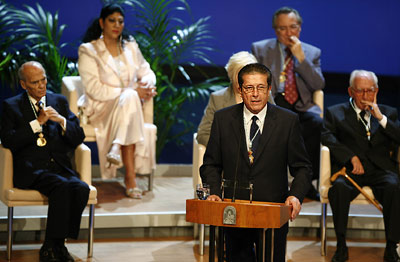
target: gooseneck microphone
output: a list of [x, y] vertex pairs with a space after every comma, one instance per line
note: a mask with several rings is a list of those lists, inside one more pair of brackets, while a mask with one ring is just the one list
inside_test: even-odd
[[234, 179], [234, 186], [233, 191], [232, 202], [235, 202], [235, 197], [237, 185], [237, 176], [239, 163], [239, 159], [241, 146], [242, 138], [242, 134], [240, 134], [239, 144], [238, 149], [236, 163]]

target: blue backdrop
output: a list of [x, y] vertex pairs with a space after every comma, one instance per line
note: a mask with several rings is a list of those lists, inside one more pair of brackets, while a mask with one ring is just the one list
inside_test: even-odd
[[[271, 19], [275, 10], [284, 5], [296, 8], [302, 16], [304, 21], [301, 36], [301, 40], [322, 48], [322, 71], [329, 72], [348, 73], [357, 68], [371, 70], [380, 75], [400, 76], [400, 54], [398, 50], [400, 35], [398, 16], [400, 5], [400, 0], [384, 0], [380, 1], [370, 0], [340, 0], [332, 1], [310, 0], [306, 1], [258, 0], [188, 0], [192, 10], [192, 15], [195, 20], [210, 15], [210, 29], [215, 37], [212, 41], [214, 46], [220, 51], [210, 54], [212, 61], [218, 65], [224, 65], [233, 53], [243, 50], [249, 50], [252, 42], [266, 38], [274, 37], [274, 33], [271, 27]], [[59, 11], [59, 18], [61, 23], [68, 24], [61, 41], [74, 43], [63, 50], [68, 57], [77, 57], [77, 46], [90, 21], [99, 15], [102, 4], [100, 0], [38, 0], [42, 7], [51, 12]], [[20, 7], [25, 3], [33, 5], [34, 1], [20, 0], [5, 1]], [[133, 26], [135, 22], [133, 15], [127, 13], [127, 25]], [[190, 21], [188, 16], [182, 15], [183, 20]]]

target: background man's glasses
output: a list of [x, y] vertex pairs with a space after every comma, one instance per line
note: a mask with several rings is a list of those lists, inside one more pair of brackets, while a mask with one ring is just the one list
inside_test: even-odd
[[363, 89], [353, 88], [352, 86], [352, 90], [357, 94], [360, 95], [366, 93], [367, 95], [371, 95], [376, 93], [375, 92], [377, 91], [377, 88]]
[[294, 32], [292, 31], [297, 31], [300, 27], [301, 26], [297, 24], [293, 24], [287, 27], [288, 26], [278, 26], [274, 29], [279, 32], [284, 32], [289, 31], [287, 30]]

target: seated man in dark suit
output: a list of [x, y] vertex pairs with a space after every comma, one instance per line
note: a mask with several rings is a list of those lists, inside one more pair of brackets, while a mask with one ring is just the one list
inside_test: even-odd
[[[221, 185], [222, 177], [232, 184], [246, 185], [253, 184], [253, 200], [283, 203], [294, 206], [291, 215], [292, 221], [299, 214], [301, 207], [301, 202], [309, 189], [311, 176], [311, 164], [308, 159], [300, 129], [298, 115], [288, 110], [268, 103], [269, 92], [271, 88], [271, 71], [265, 66], [258, 63], [245, 65], [238, 73], [238, 82], [243, 102], [239, 104], [217, 111], [214, 116], [210, 137], [204, 157], [204, 162], [200, 169], [201, 178], [206, 183], [210, 185], [211, 195], [208, 200], [221, 201]], [[227, 261], [236, 261], [240, 262], [249, 261], [255, 261], [254, 244], [257, 244], [257, 229], [226, 228], [226, 250]], [[274, 262], [285, 262], [286, 237], [288, 232], [288, 223], [275, 230], [274, 239]], [[249, 191], [240, 186], [235, 192], [232, 188], [226, 188], [223, 195], [227, 198], [231, 198], [235, 195], [237, 199], [249, 200]], [[294, 178], [289, 191], [288, 189], [288, 177], [287, 166]]]
[[[370, 186], [376, 199], [382, 204], [386, 237], [387, 242], [383, 261], [394, 262], [400, 261], [396, 250], [396, 246], [400, 239], [400, 196], [398, 164], [395, 159], [394, 153], [400, 143], [400, 123], [396, 109], [385, 105], [377, 104], [378, 82], [376, 75], [372, 72], [361, 70], [356, 70], [351, 73], [349, 91], [350, 101], [345, 103], [333, 106], [328, 109], [325, 116], [325, 125], [322, 135], [322, 143], [330, 148], [331, 156], [331, 162], [332, 173], [339, 171], [342, 167], [346, 167], [346, 172], [359, 186]], [[348, 257], [348, 249], [346, 243], [346, 231], [350, 202], [360, 193], [344, 176], [339, 176], [334, 182], [328, 193], [329, 199], [333, 214], [333, 218], [337, 242], [337, 249], [332, 259], [333, 262], [347, 261]]]
[[59, 94], [46, 93], [47, 80], [45, 70], [39, 62], [30, 61], [23, 64], [19, 70], [20, 85], [27, 91], [3, 101], [3, 110], [1, 119], [0, 134], [1, 144], [12, 151], [14, 174], [13, 181], [15, 187], [23, 189], [32, 189], [37, 190], [48, 197], [49, 204], [45, 238], [44, 243], [40, 250], [40, 261], [46, 262], [69, 261], [74, 261], [64, 244], [66, 238], [77, 238], [79, 233], [81, 218], [82, 213], [87, 203], [90, 191], [88, 185], [79, 179], [79, 175], [72, 169], [71, 157], [76, 147], [83, 142], [85, 136], [77, 118], [70, 110], [66, 98]]

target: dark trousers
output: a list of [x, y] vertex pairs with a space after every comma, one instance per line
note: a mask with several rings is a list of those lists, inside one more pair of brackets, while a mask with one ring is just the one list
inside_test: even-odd
[[274, 98], [276, 105], [283, 107], [292, 111], [298, 114], [299, 118], [302, 136], [304, 140], [305, 147], [312, 165], [313, 175], [312, 180], [319, 179], [320, 153], [321, 133], [323, 121], [319, 114], [308, 112], [300, 112], [295, 109], [294, 104], [292, 105], [287, 102], [282, 94], [278, 93]]
[[[365, 175], [354, 175], [349, 172], [346, 173], [361, 187], [366, 186], [370, 186], [373, 191], [375, 197], [383, 207], [383, 213], [386, 238], [387, 241], [399, 242], [400, 238], [400, 227], [399, 223], [400, 219], [400, 195], [399, 178], [397, 174], [386, 170], [376, 170], [363, 174]], [[345, 244], [341, 242], [345, 241], [350, 203], [360, 192], [343, 176], [339, 176], [330, 189], [328, 195], [333, 214], [333, 218], [336, 236], [338, 241], [338, 245]]]
[[[258, 248], [259, 235], [261, 229], [235, 228], [224, 228], [225, 233], [226, 251], [226, 257], [228, 262], [255, 262], [257, 261], [254, 247]], [[281, 227], [283, 228], [275, 229], [274, 236], [274, 262], [284, 262], [286, 255], [286, 239], [288, 231], [288, 223]], [[270, 240], [269, 242], [270, 236], [270, 230], [267, 230], [267, 235], [265, 243], [265, 261], [270, 261]]]
[[87, 204], [90, 190], [87, 184], [66, 171], [61, 167], [57, 167], [56, 164], [48, 170], [42, 170], [35, 180], [33, 184], [30, 188], [37, 190], [44, 195], [48, 197], [48, 212], [46, 230], [46, 239], [61, 239], [70, 238], [77, 239], [79, 232], [82, 212]]

